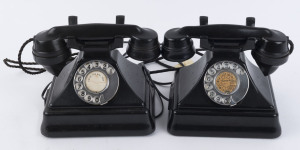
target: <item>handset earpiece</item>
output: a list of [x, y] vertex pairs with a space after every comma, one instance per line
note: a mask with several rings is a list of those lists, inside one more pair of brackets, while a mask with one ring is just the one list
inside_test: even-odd
[[[166, 60], [178, 62], [179, 61], [184, 61], [194, 56], [195, 52], [195, 47], [194, 49], [193, 41], [190, 36], [183, 31], [182, 28], [176, 28], [169, 30], [165, 33], [164, 40], [162, 48], [162, 55]], [[200, 26], [207, 25], [208, 23], [208, 17], [206, 16], [200, 16], [199, 19]]]
[[130, 57], [137, 60], [144, 61], [148, 61], [156, 59], [160, 54], [160, 47], [157, 34], [154, 30], [145, 28], [142, 28], [141, 30], [142, 34], [136, 36], [132, 36], [130, 39], [126, 52], [128, 55]]
[[[291, 52], [288, 47], [289, 41], [290, 41], [287, 36], [282, 33], [282, 32], [274, 30], [269, 30], [273, 33], [268, 36], [261, 38], [256, 42], [255, 49], [252, 50], [251, 53], [254, 59], [261, 70], [265, 76], [269, 75], [276, 71], [280, 65], [286, 63]], [[246, 20], [246, 26], [255, 27], [255, 18], [253, 17], [247, 17]]]
[[179, 28], [176, 28], [169, 30], [165, 33], [164, 40], [162, 47], [162, 55], [165, 59], [170, 61], [174, 61], [178, 62], [179, 61], [183, 61], [188, 59], [194, 56], [195, 52], [195, 48], [194, 48], [192, 39], [186, 35], [182, 34], [180, 34]]
[[[137, 36], [133, 36], [131, 37], [126, 50], [127, 55], [132, 58], [137, 60], [144, 61], [148, 61], [152, 60], [156, 58], [160, 55], [160, 47], [157, 34], [154, 30], [146, 28], [142, 28], [141, 31], [144, 34]], [[125, 18], [124, 16], [117, 16], [116, 19], [116, 23], [119, 24], [124, 24]]]
[[43, 66], [47, 71], [56, 76], [57, 76], [66, 64], [69, 59], [71, 56], [71, 52], [70, 48], [68, 48], [64, 39], [59, 38], [51, 40], [46, 40], [44, 41], [40, 40], [36, 40], [38, 35], [34, 37], [34, 40], [33, 51], [32, 51], [34, 59], [37, 63]]
[[[43, 31], [37, 34], [34, 38], [34, 40], [33, 51], [32, 51], [34, 59], [37, 63], [43, 66], [47, 71], [56, 76], [58, 76], [60, 72], [64, 67], [71, 56], [71, 51], [69, 47], [68, 49], [65, 39], [61, 38], [51, 39], [51, 34], [46, 34], [49, 30], [47, 31]], [[70, 16], [69, 15], [68, 20], [69, 25], [77, 25], [77, 16]]]
[[[34, 38], [32, 51], [35, 62], [43, 66], [47, 71], [56, 76], [58, 76], [60, 72], [64, 67], [71, 56], [71, 51], [69, 47], [68, 49], [65, 39], [61, 38], [54, 39], [48, 40], [50, 39], [50, 35], [48, 34], [44, 34], [48, 31], [43, 31], [39, 33], [34, 37]], [[77, 25], [77, 16], [69, 16], [68, 19], [69, 25]]]
[[[254, 59], [261, 70], [265, 76], [269, 75], [276, 71], [280, 65], [286, 63], [291, 52], [288, 47], [288, 43], [289, 39], [285, 35], [285, 40], [277, 41], [269, 41], [264, 39], [257, 42], [256, 47], [251, 53]], [[282, 35], [284, 34], [278, 31], [275, 31]]]

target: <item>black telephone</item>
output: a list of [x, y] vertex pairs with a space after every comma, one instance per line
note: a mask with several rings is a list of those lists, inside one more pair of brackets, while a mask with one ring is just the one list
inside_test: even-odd
[[[169, 108], [168, 131], [175, 135], [202, 136], [250, 137], [263, 138], [274, 138], [279, 136], [281, 132], [270, 76], [278, 67], [286, 62], [294, 47], [288, 37], [279, 31], [255, 27], [255, 18], [250, 17], [246, 18], [246, 26], [217, 24], [218, 25], [208, 25], [208, 18], [204, 16], [200, 17], [200, 26], [190, 26], [172, 29], [166, 32], [163, 44], [159, 44], [157, 33], [150, 29], [124, 24], [124, 16], [117, 16], [115, 24], [83, 24], [77, 25], [77, 16], [69, 16], [69, 26], [58, 26], [39, 33], [31, 39], [24, 43], [19, 52], [18, 62], [6, 58], [4, 62], [8, 67], [20, 68], [27, 73], [34, 74], [42, 73], [46, 70], [54, 75], [51, 86], [46, 88], [43, 93], [45, 105], [41, 130], [43, 135], [51, 137], [146, 135], [152, 133], [155, 129], [155, 118], [163, 114], [163, 108], [158, 115], [154, 114], [154, 106], [155, 94], [157, 92], [163, 106], [162, 98], [169, 101]], [[178, 69], [158, 61], [163, 58], [170, 61], [182, 62], [192, 57], [196, 53], [203, 56], [196, 63]], [[152, 80], [150, 74], [159, 72], [176, 71], [174, 82], [160, 82]], [[32, 40], [34, 44], [32, 53], [36, 63], [21, 62], [21, 56], [24, 46]], [[129, 57], [143, 62], [139, 64], [135, 64], [127, 60], [117, 49], [123, 47], [124, 38], [130, 38], [126, 52]], [[166, 85], [171, 83], [170, 98], [165, 97], [158, 89], [155, 84]], [[145, 64], [155, 62], [169, 69], [151, 71], [147, 70]], [[244, 51], [251, 50], [252, 55], [258, 66], [253, 65], [245, 56]], [[45, 68], [25, 68], [22, 64], [30, 65], [38, 63]], [[192, 38], [200, 39], [200, 49], [195, 49]], [[72, 57], [71, 48], [80, 50], [76, 58]], [[204, 55], [198, 51], [206, 51]], [[9, 65], [8, 62], [19, 65]], [[33, 69], [38, 72], [28, 72]]]
[[[176, 72], [174, 82], [171, 87], [169, 107], [168, 132], [175, 135], [208, 136], [247, 137], [270, 138], [278, 137], [281, 133], [276, 104], [269, 75], [288, 60], [288, 57], [292, 51], [293, 47], [289, 49], [288, 45], [292, 44], [288, 37], [279, 31], [254, 27], [256, 18], [248, 17], [246, 22], [246, 26], [238, 25], [226, 25], [222, 24], [212, 25], [208, 25], [208, 18], [203, 15], [200, 19], [200, 26], [190, 26], [172, 29], [166, 32], [162, 49], [162, 55], [166, 60], [173, 61], [183, 61], [189, 59], [197, 52], [194, 48], [192, 38], [200, 39], [200, 47], [207, 52], [202, 57], [202, 58], [190, 66], [184, 67]], [[252, 50], [252, 55], [259, 68], [252, 64], [245, 56], [244, 50]]]
[[[48, 30], [41, 32], [34, 36], [33, 54], [35, 61], [43, 66], [46, 70], [54, 75], [53, 83], [46, 94], [44, 115], [41, 130], [43, 135], [50, 137], [93, 136], [102, 136], [143, 135], [152, 133], [155, 129], [154, 114], [154, 89], [149, 84], [145, 78], [143, 70], [141, 65], [137, 65], [124, 58], [116, 48], [123, 47], [123, 38], [130, 38], [127, 49], [128, 56], [137, 60], [146, 61], [152, 60], [156, 58], [160, 55], [160, 46], [158, 40], [157, 33], [151, 29], [141, 28], [135, 25], [124, 25], [124, 16], [117, 16], [117, 24], [77, 24], [77, 17], [71, 16], [69, 19], [69, 25], [54, 27]], [[70, 60], [71, 56], [71, 48], [80, 50], [79, 54], [74, 60]]]

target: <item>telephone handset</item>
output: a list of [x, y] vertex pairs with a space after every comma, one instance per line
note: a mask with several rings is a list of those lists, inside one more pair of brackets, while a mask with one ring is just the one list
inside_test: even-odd
[[[37, 63], [43, 65], [46, 70], [56, 76], [57, 76], [68, 60], [71, 54], [70, 48], [73, 48], [82, 51], [90, 57], [95, 54], [106, 53], [117, 48], [123, 47], [123, 38], [130, 38], [129, 45], [127, 49], [127, 54], [134, 59], [143, 61], [147, 61], [152, 60], [156, 58], [160, 55], [160, 49], [157, 34], [154, 30], [149, 29], [145, 28], [141, 28], [135, 25], [115, 24], [85, 24], [77, 25], [76, 18], [70, 17], [69, 21], [70, 25], [66, 26], [62, 26], [54, 27], [48, 30], [41, 32], [34, 37], [33, 55]], [[119, 20], [122, 18], [116, 18]], [[92, 53], [92, 55], [88, 54]]]
[[[288, 37], [279, 31], [254, 27], [255, 22], [255, 18], [247, 18], [246, 26], [236, 25], [208, 25], [208, 17], [200, 17], [200, 26], [190, 26], [172, 29], [166, 32], [162, 49], [162, 56], [169, 61], [183, 61], [192, 57], [196, 51], [194, 47], [192, 38], [200, 39], [200, 46], [205, 53], [200, 60], [192, 65], [182, 68], [175, 74], [175, 78], [170, 93], [171, 100], [169, 104], [169, 116], [168, 129], [170, 133], [177, 135], [218, 136], [245, 137], [256, 137], [271, 138], [278, 137], [281, 132], [278, 118], [278, 114], [271, 83], [269, 75], [275, 71], [278, 67], [286, 62], [292, 51], [288, 48], [289, 43], [292, 44]], [[252, 50], [252, 55], [260, 69], [253, 65], [245, 56], [244, 50]]]
[[[150, 86], [145, 77], [142, 66], [133, 63], [124, 58], [116, 48], [123, 47], [123, 38], [130, 38], [127, 49], [127, 55], [132, 58], [137, 60], [148, 61], [157, 58], [160, 54], [160, 48], [156, 32], [150, 29], [145, 28], [141, 28], [135, 25], [125, 25], [123, 16], [117, 16], [117, 24], [77, 24], [77, 18], [72, 15], [69, 19], [69, 25], [54, 27], [48, 30], [38, 33], [34, 38], [33, 54], [35, 61], [55, 76], [49, 89], [46, 94], [44, 116], [41, 130], [45, 136], [54, 137], [77, 136], [100, 136], [123, 135], [144, 135], [153, 132], [155, 128], [154, 121], [154, 89]], [[74, 60], [70, 60], [71, 56], [71, 47], [80, 51], [78, 55]]]
[[[191, 38], [196, 38], [200, 39], [201, 48], [214, 52], [231, 52], [236, 53], [241, 52], [247, 50], [253, 50], [252, 55], [255, 60], [262, 71], [265, 75], [269, 75], [275, 71], [278, 67], [286, 62], [290, 53], [288, 46], [289, 38], [281, 32], [276, 30], [271, 30], [266, 28], [262, 28], [254, 27], [254, 24], [248, 24], [248, 26], [236, 25], [223, 25], [225, 24], [217, 25], [213, 25], [201, 24], [201, 26], [189, 26], [181, 28], [177, 28], [169, 30], [165, 35], [165, 36], [162, 54], [164, 58], [170, 61], [182, 61], [187, 59], [193, 56], [195, 52]], [[249, 20], [254, 18], [248, 18]]]

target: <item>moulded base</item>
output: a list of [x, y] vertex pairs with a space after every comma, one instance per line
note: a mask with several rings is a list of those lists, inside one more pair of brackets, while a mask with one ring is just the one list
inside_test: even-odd
[[155, 128], [154, 123], [152, 122], [148, 112], [142, 108], [118, 108], [120, 109], [115, 108], [107, 110], [103, 110], [87, 108], [70, 108], [72, 109], [62, 108], [52, 109], [46, 108], [43, 121], [41, 128], [42, 134], [48, 137], [73, 137], [96, 136], [126, 136], [141, 135], [145, 135], [149, 134], [153, 132]]
[[229, 112], [223, 113], [218, 110], [212, 110], [204, 109], [198, 108], [200, 109], [178, 110], [170, 111], [170, 118], [168, 128], [168, 130], [171, 134], [181, 136], [200, 136], [223, 137], [236, 137], [259, 138], [275, 138], [281, 135], [281, 131], [278, 116], [275, 112], [260, 112], [256, 110], [249, 110], [242, 112]]
[[[47, 99], [45, 102], [45, 107], [43, 115], [43, 121], [41, 127], [41, 131], [44, 136], [51, 137], [80, 137], [103, 136], [128, 136], [147, 135], [152, 133], [155, 129], [155, 124], [153, 115], [154, 107], [152, 96], [150, 91], [153, 90], [149, 85], [146, 85], [150, 88], [146, 88], [147, 98], [145, 104], [136, 105], [132, 105], [126, 106], [113, 104], [115, 105], [104, 106], [80, 105], [75, 105], [70, 103], [69, 105], [53, 105], [49, 104], [52, 95], [53, 85], [47, 92]], [[55, 77], [52, 83], [56, 82]], [[76, 102], [77, 99], [73, 101]], [[80, 100], [77, 101], [81, 102]]]

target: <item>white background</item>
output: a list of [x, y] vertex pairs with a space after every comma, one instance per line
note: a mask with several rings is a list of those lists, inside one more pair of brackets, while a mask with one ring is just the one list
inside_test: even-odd
[[[158, 0], [153, 1], [139, 0], [132, 1], [128, 0], [119, 1], [111, 0], [102, 1], [98, 0], [70, 0], [66, 1], [58, 0], [43, 1], [39, 0], [0, 0], [0, 59], [9, 58], [16, 59], [18, 50], [24, 41], [41, 31], [55, 26], [67, 24], [67, 15], [79, 15], [79, 23], [93, 23], [98, 22], [111, 23], [115, 22], [115, 15], [121, 14], [126, 15], [126, 23], [135, 24], [157, 30], [161, 43], [164, 34], [168, 29], [190, 25], [198, 25], [200, 15], [209, 16], [209, 23], [245, 24], [245, 18], [249, 16], [256, 16], [256, 26], [280, 30], [290, 37], [295, 42], [295, 51], [286, 64], [281, 67], [272, 75], [273, 85], [279, 111], [283, 134], [278, 139], [221, 138], [199, 137], [179, 137], [170, 135], [167, 131], [167, 112], [155, 122], [157, 127], [153, 134], [147, 136], [129, 137], [104, 137], [82, 138], [46, 138], [40, 134], [40, 125], [42, 121], [43, 102], [40, 96], [43, 89], [47, 83], [51, 81], [52, 75], [48, 73], [33, 76], [25, 74], [20, 70], [7, 68], [4, 64], [0, 63], [0, 145], [0, 149], [28, 149], [32, 150], [51, 149], [61, 149], [65, 150], [72, 149], [97, 149], [110, 150], [127, 149], [131, 150], [152, 149], [227, 149], [235, 150], [246, 149], [252, 150], [263, 149], [295, 149], [299, 147], [300, 135], [300, 114], [299, 85], [300, 69], [298, 45], [300, 45], [299, 18], [300, 10], [298, 1], [280, 0], [265, 1], [259, 0], [244, 1], [232, 0], [220, 1], [212, 0], [200, 1], [202, 0], [185, 1], [172, 0], [168, 1]], [[173, 76], [172, 72], [154, 76], [154, 79], [162, 81], [172, 81]], [[32, 61], [31, 44], [24, 50], [23, 61]], [[167, 95], [169, 91], [168, 87], [159, 89]], [[149, 69], [158, 69], [158, 65], [151, 65]]]

